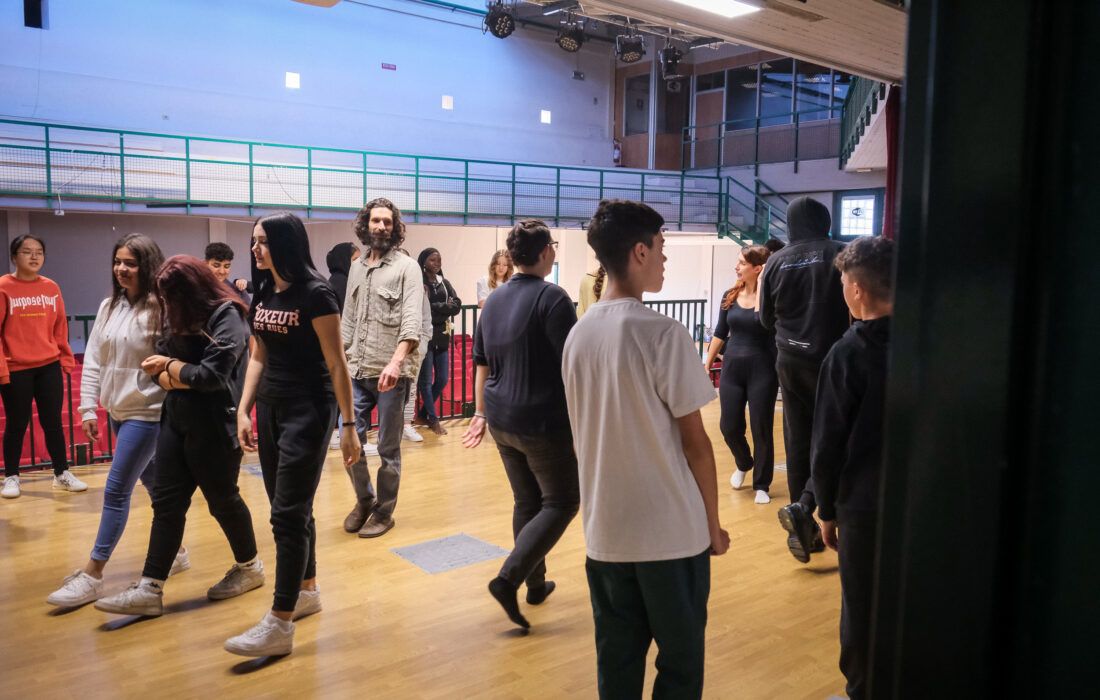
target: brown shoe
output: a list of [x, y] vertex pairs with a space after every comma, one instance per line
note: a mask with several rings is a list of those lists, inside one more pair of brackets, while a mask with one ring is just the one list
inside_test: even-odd
[[343, 526], [346, 532], [353, 533], [359, 531], [364, 525], [375, 503], [371, 501], [366, 503], [358, 502], [353, 509], [345, 519]]
[[436, 422], [430, 424], [430, 428], [435, 434], [440, 435], [447, 435], [447, 430], [442, 426], [440, 422], [436, 421]]
[[371, 538], [378, 537], [384, 534], [394, 527], [396, 521], [391, 517], [387, 517], [380, 515], [377, 511], [372, 513], [358, 533], [359, 538]]

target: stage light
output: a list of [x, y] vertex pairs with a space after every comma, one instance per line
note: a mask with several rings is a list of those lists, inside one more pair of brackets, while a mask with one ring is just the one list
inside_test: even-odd
[[627, 63], [633, 63], [639, 61], [646, 53], [644, 37], [637, 35], [620, 35], [616, 37], [616, 54], [620, 61]]
[[581, 24], [573, 21], [568, 21], [562, 25], [555, 40], [558, 45], [564, 50], [568, 52], [575, 52], [579, 51], [584, 42], [585, 38]]
[[669, 46], [657, 53], [661, 64], [662, 77], [666, 80], [671, 80], [683, 77], [683, 75], [678, 71], [679, 63], [683, 57], [683, 52], [679, 49], [673, 46]]
[[484, 21], [485, 26], [492, 35], [498, 38], [503, 39], [507, 37], [513, 33], [515, 29], [515, 20], [512, 14], [505, 8], [502, 0], [499, 0], [489, 11]]

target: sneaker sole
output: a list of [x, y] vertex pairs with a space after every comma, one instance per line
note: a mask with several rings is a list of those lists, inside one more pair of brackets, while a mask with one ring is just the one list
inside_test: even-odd
[[154, 617], [163, 615], [163, 607], [129, 607], [125, 608], [107, 603], [97, 600], [94, 605], [95, 609], [105, 612], [116, 614]]
[[0, 495], [0, 497], [2, 497], [6, 499], [13, 499], [21, 497], [21, 493], [17, 493], [15, 494], [4, 494]]
[[71, 488], [64, 485], [60, 485], [52, 484], [51, 487], [53, 490], [64, 491], [75, 493], [85, 492], [87, 488], [86, 484], [83, 488]]
[[52, 594], [46, 598], [46, 602], [51, 605], [62, 608], [77, 608], [99, 600], [99, 595], [92, 595], [81, 599], [71, 600], [65, 600], [57, 598]]
[[251, 585], [238, 591], [226, 593], [214, 592], [208, 590], [207, 595], [208, 600], [215, 601], [233, 598], [255, 589], [262, 587], [266, 581], [266, 578], [253, 585]]
[[790, 552], [795, 559], [801, 563], [808, 563], [810, 558], [803, 547], [798, 537], [794, 522], [792, 521], [786, 508], [780, 508], [778, 512], [778, 517], [781, 525], [789, 534], [787, 545]]
[[231, 640], [227, 640], [224, 647], [227, 652], [240, 656], [251, 657], [280, 656], [289, 655], [293, 649], [293, 639], [284, 644], [272, 645], [261, 649], [249, 648], [244, 648], [231, 644]]

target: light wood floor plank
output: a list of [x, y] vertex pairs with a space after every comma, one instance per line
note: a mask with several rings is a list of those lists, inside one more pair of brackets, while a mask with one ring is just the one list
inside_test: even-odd
[[[233, 600], [210, 603], [204, 593], [232, 563], [229, 547], [197, 493], [185, 534], [193, 568], [168, 581], [165, 598], [169, 613], [160, 618], [135, 620], [84, 608], [58, 615], [44, 600], [65, 575], [85, 562], [97, 528], [107, 468], [102, 465], [73, 469], [91, 487], [85, 495], [51, 491], [47, 472], [23, 477], [24, 496], [0, 502], [0, 582], [6, 594], [0, 601], [0, 698], [135, 697], [152, 693], [169, 697], [218, 697], [525, 698], [595, 697], [593, 626], [585, 576], [582, 526], [578, 516], [548, 560], [549, 574], [559, 587], [543, 606], [521, 605], [533, 628], [528, 635], [515, 630], [484, 588], [501, 566], [498, 559], [431, 576], [388, 550], [461, 532], [510, 549], [511, 492], [492, 442], [470, 452], [458, 442], [465, 425], [456, 421], [441, 439], [424, 430], [424, 443], [403, 442], [404, 465], [396, 528], [382, 538], [364, 541], [343, 532], [341, 524], [352, 504], [351, 489], [336, 452], [331, 452], [316, 500], [319, 572], [324, 612], [297, 622], [294, 654], [265, 664], [233, 656], [221, 649], [225, 639], [253, 625], [270, 606], [276, 560], [262, 480], [242, 471], [239, 485], [252, 512], [268, 584]], [[751, 487], [734, 493], [727, 484], [734, 464], [718, 432], [718, 403], [706, 407], [703, 414], [718, 457], [722, 523], [731, 532], [731, 552], [713, 560], [708, 630], [706, 698], [819, 699], [842, 694], [843, 680], [837, 668], [840, 594], [835, 554], [816, 555], [811, 566], [800, 565], [787, 553], [775, 511], [787, 501], [784, 472], [776, 472], [771, 505], [755, 506]], [[106, 591], [116, 592], [140, 575], [151, 519], [148, 496], [138, 487], [127, 530], [106, 570]], [[777, 460], [783, 461], [781, 412], [776, 412]], [[652, 686], [652, 648], [646, 694]]]

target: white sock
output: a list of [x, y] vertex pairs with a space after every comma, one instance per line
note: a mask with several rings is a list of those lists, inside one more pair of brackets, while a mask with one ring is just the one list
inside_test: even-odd
[[163, 589], [165, 582], [164, 580], [160, 580], [154, 579], [148, 577], [142, 576], [141, 580], [139, 585], [145, 586], [147, 585], [152, 587], [159, 591], [163, 591]]
[[274, 615], [272, 612], [268, 612], [265, 617], [271, 622], [275, 624], [279, 629], [285, 632], [293, 629], [293, 623], [288, 620], [283, 620]]
[[242, 569], [254, 569], [258, 568], [259, 560], [258, 556], [253, 558], [247, 562], [237, 562], [237, 566]]

